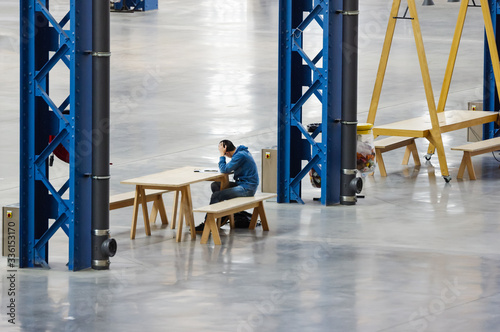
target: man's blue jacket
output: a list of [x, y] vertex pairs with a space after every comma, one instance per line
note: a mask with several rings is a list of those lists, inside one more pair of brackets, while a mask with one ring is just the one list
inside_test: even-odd
[[251, 154], [246, 146], [241, 145], [238, 146], [229, 163], [226, 164], [225, 156], [221, 156], [219, 162], [219, 169], [221, 173], [230, 173], [234, 170], [234, 179], [237, 185], [241, 186], [246, 189], [256, 191], [259, 181], [257, 166]]

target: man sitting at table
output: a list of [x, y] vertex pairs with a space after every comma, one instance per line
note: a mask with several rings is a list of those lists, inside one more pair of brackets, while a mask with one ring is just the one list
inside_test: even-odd
[[[211, 185], [212, 194], [210, 204], [214, 204], [226, 200], [237, 197], [247, 197], [254, 196], [258, 186], [259, 180], [257, 166], [251, 154], [246, 146], [241, 145], [236, 148], [232, 142], [228, 140], [223, 140], [218, 144], [218, 149], [220, 153], [219, 165], [219, 172], [228, 174], [234, 171], [233, 178], [235, 182], [229, 182], [228, 188], [221, 190], [220, 186], [220, 182], [213, 182]], [[204, 228], [204, 222], [196, 227], [196, 232], [202, 232]], [[232, 158], [226, 165], [226, 157]]]

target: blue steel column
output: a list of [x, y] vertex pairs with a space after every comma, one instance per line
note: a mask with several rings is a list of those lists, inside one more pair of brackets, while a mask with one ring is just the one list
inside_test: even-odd
[[[485, 34], [484, 41], [484, 75], [483, 77], [484, 81], [483, 86], [483, 110], [488, 111], [498, 111], [500, 108], [496, 86], [487, 39]], [[499, 45], [500, 39], [500, 0], [489, 0], [489, 4], [494, 32], [497, 45]], [[498, 134], [498, 126], [496, 126], [492, 123], [483, 125], [483, 139], [488, 139], [493, 137]]]
[[[342, 10], [342, 1], [308, 0], [280, 0], [280, 23], [278, 117], [278, 202], [303, 202], [301, 195], [301, 181], [314, 168], [322, 177], [321, 192], [321, 203], [328, 205], [339, 203], [340, 195], [340, 122], [341, 102], [342, 24], [342, 16], [337, 13]], [[309, 133], [302, 121], [303, 106], [313, 95], [322, 103], [322, 123], [313, 133]], [[315, 21], [323, 30], [323, 48], [316, 54], [309, 54], [310, 50], [304, 48], [304, 41], [307, 37], [308, 26]], [[321, 142], [317, 139], [321, 133]]]
[[[35, 124], [47, 117], [48, 106], [35, 96], [35, 87], [33, 83], [34, 73], [47, 61], [48, 53], [47, 47], [50, 43], [44, 43], [47, 38], [48, 21], [35, 11], [35, 1], [22, 1], [20, 5], [21, 12], [20, 23], [20, 48], [21, 57], [20, 62], [21, 66], [20, 77], [21, 81], [20, 128], [21, 135], [20, 150], [20, 207], [20, 266], [34, 266], [34, 256], [31, 248], [35, 238], [39, 238], [48, 228], [49, 206], [49, 198], [40, 182], [35, 181], [36, 174], [34, 164], [35, 156], [48, 142], [48, 134], [43, 133], [43, 127], [36, 128]], [[48, 249], [38, 254], [43, 257], [47, 256]], [[36, 53], [34, 50], [37, 46], [41, 51]], [[47, 86], [48, 80], [42, 83]]]
[[[91, 6], [88, 1], [78, 0], [70, 0], [68, 13], [58, 22], [51, 13], [48, 0], [22, 0], [20, 8], [21, 14], [20, 30], [21, 36], [20, 109], [20, 267], [44, 266], [48, 264], [49, 239], [61, 228], [69, 237], [68, 267], [72, 270], [79, 270], [90, 266], [90, 207], [91, 139], [91, 58]], [[68, 69], [70, 80], [69, 94], [60, 105], [56, 105], [50, 94], [49, 83], [50, 72], [57, 63], [63, 63]], [[55, 148], [61, 144], [70, 152], [70, 161], [68, 167], [68, 177], [62, 185], [57, 185], [51, 181], [49, 169], [49, 159]], [[60, 77], [50, 77], [54, 83]], [[49, 143], [49, 135], [54, 136], [53, 140]]]
[[[291, 194], [290, 185], [291, 180], [297, 175], [301, 168], [301, 136], [299, 130], [295, 127], [291, 125], [291, 117], [290, 112], [291, 104], [296, 102], [300, 98], [302, 90], [301, 59], [299, 55], [292, 51], [292, 35], [293, 27], [298, 25], [302, 20], [302, 16], [306, 2], [312, 2], [301, 0], [280, 0], [280, 33], [279, 38], [280, 42], [279, 51], [279, 82], [278, 91], [279, 95], [278, 108], [278, 186], [277, 190], [278, 196], [278, 202], [290, 203], [292, 201], [296, 201], [296, 196]], [[299, 184], [296, 188], [299, 198], [301, 189]], [[301, 109], [298, 116], [301, 117]]]

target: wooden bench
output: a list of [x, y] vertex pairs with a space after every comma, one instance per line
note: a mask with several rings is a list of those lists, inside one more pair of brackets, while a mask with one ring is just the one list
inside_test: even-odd
[[386, 177], [387, 175], [384, 162], [382, 157], [382, 153], [394, 150], [402, 147], [406, 147], [405, 153], [403, 159], [402, 165], [408, 165], [410, 155], [412, 155], [416, 166], [421, 165], [416, 144], [415, 143], [415, 137], [405, 137], [393, 136], [374, 141], [376, 157], [377, 164], [381, 174], [381, 176]]
[[494, 138], [467, 144], [456, 147], [452, 147], [451, 150], [463, 151], [463, 157], [458, 172], [457, 179], [462, 179], [466, 168], [467, 168], [470, 180], [475, 180], [476, 177], [472, 162], [471, 157], [477, 155], [495, 151], [500, 149], [500, 137]]
[[[150, 223], [155, 223], [158, 214], [159, 214], [163, 225], [169, 224], [164, 203], [162, 196], [164, 194], [170, 192], [170, 190], [146, 190], [146, 202], [153, 202], [150, 218]], [[110, 197], [110, 210], [113, 210], [134, 205], [135, 195], [135, 191], [114, 195]], [[175, 228], [175, 223], [177, 215], [178, 196], [178, 192], [175, 191], [171, 229]], [[145, 224], [145, 229], [146, 235], [150, 235], [150, 226]], [[131, 233], [135, 234], [135, 226], [133, 223], [132, 226]]]
[[[234, 213], [254, 208], [250, 224], [249, 229], [255, 229], [258, 217], [260, 216], [261, 223], [264, 231], [269, 231], [267, 220], [264, 208], [263, 201], [278, 196], [275, 194], [259, 193], [252, 197], [239, 197], [217, 203], [192, 210], [195, 212], [202, 212], [207, 214], [205, 225], [202, 235], [201, 242], [202, 244], [206, 244], [211, 233], [215, 245], [221, 245], [220, 235], [219, 234], [220, 218], [226, 216], [230, 217], [231, 228], [234, 228]], [[218, 221], [216, 225], [216, 220]]]

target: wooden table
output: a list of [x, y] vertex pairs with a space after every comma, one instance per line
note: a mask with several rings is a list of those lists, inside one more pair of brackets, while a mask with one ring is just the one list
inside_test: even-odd
[[205, 181], [216, 181], [221, 182], [221, 188], [225, 188], [228, 184], [228, 175], [217, 172], [198, 172], [196, 171], [204, 168], [189, 166], [175, 169], [127, 180], [120, 182], [124, 184], [136, 185], [131, 234], [131, 239], [135, 239], [135, 233], [139, 208], [139, 204], [142, 204], [143, 216], [147, 235], [151, 235], [145, 192], [146, 189], [158, 189], [178, 191], [181, 193], [181, 204], [177, 235], [176, 236], [176, 241], [181, 242], [182, 234], [183, 217], [185, 218], [191, 230], [191, 238], [195, 240], [196, 234], [194, 224], [193, 207], [192, 202], [190, 185], [194, 183]]
[[[407, 7], [409, 17], [399, 15], [401, 0], [393, 0], [373, 93], [368, 116], [366, 123], [375, 124], [375, 119], [379, 103], [397, 20], [405, 18], [411, 18], [413, 31], [429, 114], [425, 116], [376, 127], [373, 130], [375, 136], [383, 135], [411, 137], [425, 137], [430, 143], [426, 159], [437, 150], [442, 175], [446, 182], [450, 181], [444, 148], [441, 135], [442, 133], [486, 123], [497, 120], [499, 114], [491, 112], [451, 111], [444, 112], [451, 82], [469, 1], [462, 0], [456, 27], [453, 39], [440, 97], [436, 108], [434, 95], [416, 6], [415, 0], [407, 0]], [[498, 94], [500, 94], [500, 63], [488, 0], [480, 0], [487, 39]]]
[[374, 137], [381, 136], [425, 137], [437, 150], [440, 166], [442, 174], [445, 179], [449, 176], [446, 158], [440, 134], [473, 126], [487, 123], [497, 121], [499, 116], [497, 112], [482, 111], [468, 111], [452, 110], [438, 113], [437, 114], [439, 125], [439, 131], [437, 134], [433, 132], [433, 126], [429, 115], [378, 126], [373, 128]]

